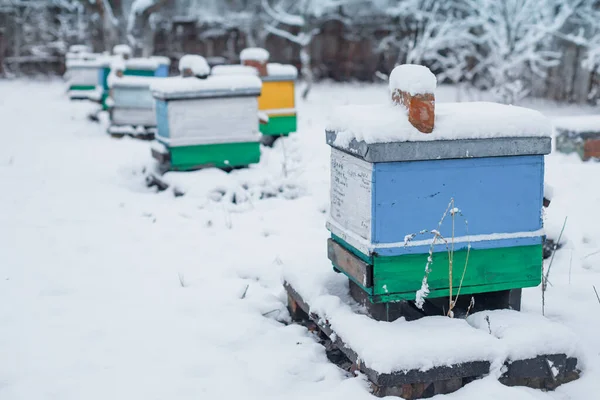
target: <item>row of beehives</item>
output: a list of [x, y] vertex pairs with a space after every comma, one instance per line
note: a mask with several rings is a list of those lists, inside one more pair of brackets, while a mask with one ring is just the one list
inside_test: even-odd
[[[405, 65], [395, 68], [390, 77], [390, 103], [370, 106], [347, 106], [333, 113], [325, 137], [332, 149], [328, 255], [334, 270], [348, 278], [342, 279], [321, 267], [327, 263], [298, 263], [283, 267], [292, 317], [302, 309], [346, 356], [378, 387], [408, 398], [422, 397], [425, 386], [433, 383], [434, 394], [458, 389], [463, 383], [489, 373], [493, 362], [502, 361], [505, 379], [532, 385], [541, 380], [539, 387], [550, 388], [578, 377], [577, 359], [571, 337], [553, 326], [542, 329], [527, 315], [519, 314], [521, 289], [539, 285], [542, 279], [544, 176], [544, 156], [551, 151], [551, 123], [538, 111], [491, 103], [435, 103], [436, 78], [426, 67]], [[152, 153], [164, 166], [184, 170], [210, 165], [224, 168], [245, 165], [259, 161], [259, 118], [268, 126], [282, 116], [293, 115], [293, 81], [296, 69], [267, 64], [268, 52], [249, 48], [240, 55], [245, 66], [216, 67], [211, 70], [202, 56], [185, 56], [179, 61], [180, 77], [153, 79], [128, 74], [127, 60], [113, 63], [107, 85], [111, 91], [109, 104], [114, 125], [146, 96], [148, 110], [154, 105], [158, 139]], [[493, 315], [494, 325], [500, 317], [501, 333], [493, 339], [490, 325], [466, 324], [458, 325], [434, 318], [435, 329], [415, 329], [409, 324], [370, 324], [362, 314], [365, 310], [374, 320], [415, 319], [434, 316], [466, 317], [470, 313], [498, 308], [513, 308]], [[451, 346], [430, 346], [459, 332], [461, 340], [453, 340]], [[501, 342], [506, 331], [518, 334], [522, 340]], [[490, 356], [490, 347], [506, 346], [501, 356]], [[411, 358], [404, 354], [409, 346], [418, 348]], [[275, 95], [262, 100], [272, 83]], [[424, 359], [425, 368], [406, 360]], [[406, 396], [406, 384], [416, 389]], [[365, 307], [358, 311], [353, 299]], [[288, 105], [276, 102], [288, 97]], [[547, 331], [559, 332], [548, 339]]]
[[268, 62], [269, 54], [265, 49], [253, 48], [246, 49], [239, 54], [243, 65], [221, 65], [211, 68], [202, 56], [186, 55], [179, 62], [180, 76], [167, 77], [170, 60], [164, 57], [131, 58], [131, 50], [126, 44], [114, 47], [112, 56], [87, 53], [85, 47], [75, 46], [67, 59], [67, 75], [69, 82], [69, 94], [72, 99], [90, 99], [101, 103], [104, 110], [108, 110], [110, 117], [108, 133], [116, 137], [127, 135], [157, 138], [152, 153], [165, 169], [188, 170], [211, 166], [226, 168], [245, 166], [260, 161], [260, 142], [270, 145], [278, 136], [286, 136], [296, 131], [295, 89], [296, 67]]

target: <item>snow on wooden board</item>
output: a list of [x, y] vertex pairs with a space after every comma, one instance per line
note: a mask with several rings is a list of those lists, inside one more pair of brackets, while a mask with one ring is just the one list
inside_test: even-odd
[[583, 132], [600, 132], [600, 115], [586, 115], [582, 116], [578, 116], [562, 117], [554, 119], [553, 120], [554, 127], [560, 130], [563, 130], [580, 133]]
[[262, 86], [262, 82], [258, 77], [252, 76], [241, 75], [237, 76], [210, 76], [205, 79], [201, 79], [194, 77], [174, 77], [159, 79], [152, 83], [151, 89], [155, 97], [164, 98], [182, 98], [207, 97], [207, 95], [224, 96], [224, 95], [233, 96], [238, 94], [253, 95], [259, 96]]
[[435, 76], [427, 67], [414, 64], [403, 64], [394, 68], [389, 79], [389, 89], [392, 90], [399, 89], [412, 95], [430, 93], [434, 93], [437, 84], [437, 80]]
[[521, 312], [517, 312], [510, 310], [491, 310], [475, 313], [467, 318], [467, 322], [474, 327], [485, 332], [489, 332], [506, 346], [508, 359], [513, 361], [533, 358], [543, 354], [564, 354], [570, 357], [580, 357], [578, 338], [573, 332], [563, 325], [537, 314]]
[[348, 279], [345, 275], [335, 273], [328, 264], [327, 259], [320, 263], [305, 263], [301, 268], [284, 266], [284, 278], [300, 295], [310, 307], [310, 311], [327, 320], [337, 336], [352, 349], [366, 366], [380, 373], [389, 373], [414, 369], [424, 371], [440, 366], [447, 366], [474, 361], [495, 361], [501, 366], [507, 351], [497, 339], [485, 332], [473, 328], [464, 320], [450, 318], [441, 316], [424, 318], [411, 322], [401, 319], [391, 322], [377, 321], [363, 314], [358, 314], [353, 302], [348, 299]]
[[463, 103], [436, 103], [435, 125], [432, 134], [423, 134], [409, 123], [405, 109], [390, 103], [374, 105], [348, 105], [334, 109], [326, 129], [338, 133], [334, 145], [338, 147], [347, 147], [353, 139], [370, 143], [379, 143], [467, 139], [477, 139], [501, 137], [550, 137], [552, 130], [549, 120], [541, 113], [532, 109], [489, 102], [467, 102]]
[[247, 48], [242, 50], [240, 54], [240, 58], [242, 61], [249, 60], [253, 60], [262, 62], [266, 62], [269, 59], [270, 55], [268, 51], [262, 48]]

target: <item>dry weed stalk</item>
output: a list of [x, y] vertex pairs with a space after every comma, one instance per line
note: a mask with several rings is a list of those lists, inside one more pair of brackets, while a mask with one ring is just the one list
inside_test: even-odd
[[[445, 245], [448, 256], [449, 300], [449, 308], [447, 313], [445, 313], [448, 317], [453, 317], [453, 310], [456, 304], [456, 300], [460, 294], [465, 276], [469, 258], [471, 246], [468, 231], [468, 222], [464, 217], [458, 208], [456, 208], [454, 198], [451, 199], [438, 224], [437, 229], [431, 230], [423, 230], [418, 233], [410, 234], [405, 237], [405, 246], [418, 235], [429, 233], [433, 234], [434, 236], [429, 248], [428, 256], [423, 279], [421, 289], [417, 291], [416, 307], [422, 308], [425, 299], [429, 293], [428, 282], [428, 278], [431, 271], [431, 266], [433, 263], [433, 256], [435, 245], [440, 241]], [[460, 215], [464, 219], [468, 241], [467, 244], [467, 252], [460, 283], [457, 292], [456, 297], [453, 297], [453, 274], [454, 254], [455, 232], [455, 222], [456, 214]], [[452, 219], [452, 235], [449, 242], [440, 232], [443, 223], [450, 212]]]
[[568, 216], [565, 219], [558, 238], [554, 246], [554, 247], [551, 259], [549, 263], [548, 268], [545, 275], [543, 273], [543, 265], [542, 268], [542, 315], [545, 315], [545, 291], [546, 293], [548, 283], [550, 283], [548, 279], [556, 252], [559, 243], [561, 239], [567, 222]]

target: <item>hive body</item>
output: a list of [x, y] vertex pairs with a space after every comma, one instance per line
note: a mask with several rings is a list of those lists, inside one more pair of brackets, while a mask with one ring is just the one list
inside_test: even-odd
[[284, 77], [280, 78], [272, 77], [262, 77], [263, 83], [263, 87], [261, 95], [258, 100], [259, 109], [268, 115], [269, 121], [265, 124], [260, 124], [260, 132], [264, 135], [281, 135], [286, 136], [297, 130], [297, 118], [295, 106], [295, 83], [293, 77]]
[[[146, 77], [168, 77], [170, 61], [167, 57], [152, 57], [147, 59], [131, 59], [124, 62], [125, 66], [123, 73], [125, 76]], [[100, 101], [104, 110], [110, 109], [106, 101], [109, 96], [109, 85], [108, 80], [111, 70], [111, 64], [113, 58], [108, 57], [99, 61], [100, 65], [97, 74], [97, 84], [101, 89]]]
[[[331, 164], [331, 203], [328, 229], [332, 232], [328, 253], [336, 269], [344, 273], [364, 290], [373, 303], [415, 299], [422, 286], [430, 250], [432, 255], [427, 282], [430, 298], [448, 296], [451, 288], [455, 296], [460, 288], [460, 294], [482, 293], [536, 286], [541, 280], [543, 231], [541, 214], [543, 200], [544, 154], [550, 153], [550, 137], [492, 138], [368, 144], [354, 140], [349, 143], [336, 141], [337, 131], [328, 131], [328, 143], [332, 145]], [[450, 256], [453, 260], [451, 286], [449, 266]]]
[[139, 128], [143, 128], [143, 132], [147, 133], [149, 129], [154, 129], [156, 125], [156, 114], [154, 105], [155, 101], [150, 91], [150, 85], [151, 79], [136, 77], [123, 77], [112, 82], [111, 91], [112, 104], [110, 112], [111, 125], [109, 128], [109, 133], [114, 134], [135, 134], [135, 130]]
[[[194, 78], [168, 78], [185, 89], [187, 82], [198, 85], [198, 91], [187, 91], [175, 93], [155, 92], [157, 126], [156, 139], [165, 147], [161, 155], [154, 151], [154, 156], [170, 170], [190, 170], [207, 167], [231, 168], [245, 166], [260, 161], [260, 134], [258, 130], [258, 105], [257, 98], [260, 93], [261, 82], [257, 77], [241, 77], [242, 82], [248, 79], [253, 87], [230, 88], [230, 82], [236, 78], [222, 77], [212, 77], [205, 80]], [[219, 87], [220, 83], [226, 86]]]
[[81, 59], [67, 60], [66, 66], [67, 70], [66, 74], [68, 77], [68, 91], [70, 99], [88, 99], [95, 90], [96, 88], [99, 66], [96, 60], [92, 58], [90, 59]]

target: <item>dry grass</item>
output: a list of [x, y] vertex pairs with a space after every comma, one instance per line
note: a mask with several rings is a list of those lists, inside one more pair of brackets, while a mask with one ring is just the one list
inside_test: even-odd
[[[470, 241], [467, 242], [467, 251], [466, 258], [456, 296], [453, 297], [453, 285], [455, 238], [456, 218], [457, 215], [461, 216], [465, 223], [467, 235], [468, 237], [468, 222], [464, 217], [458, 208], [456, 208], [454, 198], [451, 199], [438, 224], [437, 229], [431, 230], [423, 230], [417, 233], [405, 236], [405, 246], [418, 235], [429, 234], [433, 234], [433, 239], [428, 252], [428, 256], [421, 288], [417, 293], [416, 305], [421, 309], [425, 299], [429, 293], [428, 279], [434, 259], [434, 249], [436, 244], [442, 243], [445, 245], [448, 256], [449, 302], [449, 307], [446, 316], [453, 317], [453, 310], [456, 305], [456, 300], [460, 294], [467, 268], [471, 248]], [[452, 219], [452, 232], [449, 240], [440, 233], [443, 223], [449, 214]]]

